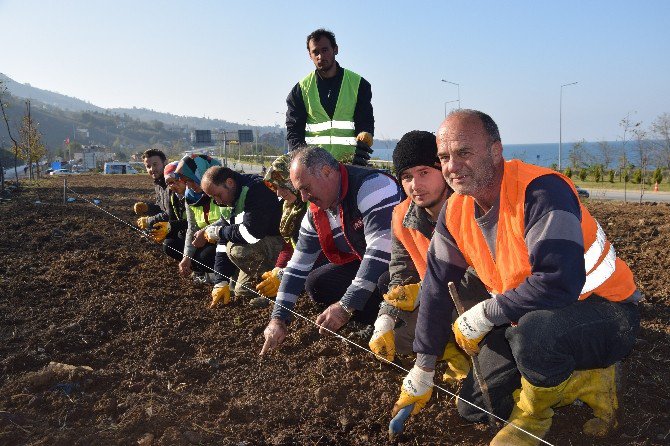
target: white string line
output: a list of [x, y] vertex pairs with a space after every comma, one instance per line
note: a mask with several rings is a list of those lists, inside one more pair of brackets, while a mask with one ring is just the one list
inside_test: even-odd
[[[277, 306], [306, 321], [363, 351], [373, 355], [379, 360], [407, 373], [411, 372], [400, 365], [385, 358], [377, 355], [371, 350], [358, 344], [338, 333], [318, 324], [314, 321], [262, 294], [242, 284], [241, 285], [247, 290], [273, 303]], [[439, 385], [418, 380], [423, 384], [429, 387], [432, 386], [461, 401], [493, 417], [507, 425], [510, 425], [539, 441], [549, 446], [554, 446], [554, 445], [516, 425], [459, 396], [445, 388]], [[66, 188], [72, 192], [94, 206], [138, 232], [144, 237], [153, 242], [150, 237], [142, 230], [116, 216], [80, 195], [69, 187]], [[216, 274], [232, 282], [238, 282], [220, 273], [191, 257], [185, 256], [193, 261]], [[176, 252], [180, 252], [169, 245], [165, 245]]]

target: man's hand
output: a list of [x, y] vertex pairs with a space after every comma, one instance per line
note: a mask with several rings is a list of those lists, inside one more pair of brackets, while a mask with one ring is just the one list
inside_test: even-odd
[[169, 222], [159, 222], [154, 224], [153, 224], [151, 232], [150, 237], [155, 243], [162, 243], [171, 230], [171, 226]]
[[142, 202], [136, 202], [133, 207], [135, 214], [141, 216], [145, 215], [148, 211], [148, 206], [146, 203]]
[[142, 217], [138, 218], [137, 223], [137, 225], [139, 228], [144, 230], [148, 228], [149, 226], [148, 219], [150, 218], [145, 216], [146, 217]]
[[445, 360], [447, 364], [443, 377], [443, 381], [448, 382], [456, 382], [465, 378], [469, 373], [471, 366], [470, 358], [459, 349], [454, 342], [448, 342], [443, 355], [441, 359]]
[[229, 285], [227, 281], [223, 281], [213, 286], [212, 293], [211, 292], [212, 300], [209, 308], [214, 308], [221, 300], [224, 305], [230, 304], [230, 290]]
[[356, 147], [353, 159], [351, 163], [355, 165], [366, 166], [371, 154], [374, 152], [368, 145], [361, 141], [357, 141]]
[[369, 342], [369, 347], [377, 356], [385, 359], [390, 362], [393, 361], [395, 353], [395, 338], [394, 334], [395, 320], [388, 314], [383, 314], [377, 318], [374, 324], [374, 330], [371, 338]]
[[316, 324], [320, 326], [319, 334], [324, 335], [330, 332], [326, 331], [329, 330], [335, 332], [349, 321], [351, 314], [343, 308], [339, 301], [333, 304], [332, 304], [316, 318]]
[[281, 276], [283, 272], [283, 268], [274, 268], [273, 270], [269, 271], [263, 273], [261, 277], [263, 279], [260, 283], [256, 285], [256, 289], [263, 295], [267, 297], [274, 297], [277, 295], [279, 286], [281, 282]]
[[220, 238], [219, 233], [221, 226], [215, 225], [210, 225], [205, 228], [204, 229], [204, 236], [207, 242], [211, 244], [215, 244], [219, 242]]
[[373, 143], [373, 136], [371, 133], [362, 131], [364, 132], [361, 132], [357, 135], [356, 140], [365, 143], [368, 147], [372, 147]]
[[205, 236], [205, 229], [201, 229], [201, 230], [196, 231], [193, 237], [192, 244], [193, 246], [197, 248], [201, 248], [203, 247], [207, 244], [207, 240]]
[[283, 320], [276, 318], [272, 318], [264, 331], [265, 342], [259, 355], [263, 355], [269, 351], [275, 349], [284, 342], [288, 332], [286, 324]]
[[412, 284], [402, 285], [394, 287], [391, 291], [383, 296], [384, 300], [391, 305], [401, 310], [408, 311], [413, 311], [417, 305], [416, 303], [420, 288], [420, 283], [414, 283]]
[[487, 318], [484, 311], [484, 306], [485, 302], [480, 302], [469, 310], [465, 312], [457, 318], [453, 325], [453, 330], [456, 342], [465, 352], [472, 356], [479, 352], [479, 343], [484, 337], [494, 326]]
[[415, 415], [428, 403], [433, 390], [433, 379], [435, 371], [426, 371], [414, 365], [403, 381], [400, 395], [392, 410], [393, 418], [403, 407], [414, 404], [414, 408], [411, 415]]
[[191, 263], [191, 259], [188, 257], [183, 257], [183, 258], [179, 264], [179, 274], [183, 277], [188, 277], [192, 272]]

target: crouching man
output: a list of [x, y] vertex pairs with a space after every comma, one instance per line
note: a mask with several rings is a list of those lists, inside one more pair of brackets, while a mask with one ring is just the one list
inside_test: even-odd
[[195, 238], [204, 238], [210, 243], [217, 243], [214, 268], [216, 275], [214, 288], [212, 292], [212, 307], [221, 299], [225, 305], [230, 301], [230, 277], [234, 274], [236, 266], [239, 270], [234, 290], [236, 298], [248, 298], [252, 306], [265, 306], [269, 303], [267, 299], [258, 296], [254, 290], [263, 272], [272, 269], [284, 243], [279, 231], [282, 207], [274, 194], [265, 184], [260, 176], [251, 174], [240, 174], [226, 167], [215, 166], [208, 169], [202, 177], [201, 186], [204, 192], [212, 198], [218, 206], [232, 208], [229, 220], [222, 218], [219, 223], [210, 225], [195, 234]]
[[[618, 424], [615, 415], [620, 404], [617, 365], [632, 349], [639, 326], [638, 302], [641, 297], [634, 283], [631, 271], [616, 253], [599, 224], [581, 204], [571, 180], [554, 171], [515, 160], [505, 161], [497, 124], [487, 114], [473, 110], [458, 110], [449, 115], [438, 130], [437, 143], [443, 174], [454, 191], [440, 215], [428, 254], [426, 273], [420, 293], [420, 304], [414, 346], [418, 361], [403, 382], [400, 396], [393, 409], [394, 414], [403, 407], [414, 404], [413, 415], [426, 404], [432, 392], [435, 361], [442, 353], [453, 329], [457, 343], [469, 354], [478, 354], [481, 378], [486, 382], [495, 414], [510, 421], [493, 439], [492, 445], [537, 445], [549, 430], [555, 408], [579, 399], [592, 408], [595, 416], [582, 427], [585, 434], [598, 437], [606, 436]], [[451, 327], [454, 304], [449, 296], [448, 282], [458, 283], [469, 267], [473, 267], [492, 295], [459, 316]], [[465, 381], [458, 400], [458, 412], [469, 421], [484, 421], [487, 415], [461, 401], [465, 400], [485, 408], [482, 392], [470, 373]]]
[[[328, 306], [316, 319], [321, 334], [327, 333], [326, 329], [336, 331], [352, 319], [367, 325], [373, 325], [382, 298], [377, 287], [378, 278], [387, 270], [390, 257], [390, 226], [392, 209], [400, 200], [400, 190], [394, 179], [381, 171], [338, 163], [327, 151], [319, 147], [308, 147], [294, 151], [289, 171], [292, 184], [300, 194], [303, 201], [311, 203], [303, 220], [295, 250], [283, 274], [270, 322], [264, 332], [265, 340], [261, 354], [280, 346], [287, 334], [287, 322], [291, 319], [290, 312], [303, 288], [317, 303]], [[313, 265], [322, 251], [330, 263], [314, 269]]]

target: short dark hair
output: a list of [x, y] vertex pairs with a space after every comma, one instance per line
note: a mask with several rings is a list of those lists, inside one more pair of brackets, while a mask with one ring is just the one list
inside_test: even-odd
[[295, 161], [297, 164], [302, 165], [309, 170], [312, 175], [319, 175], [320, 171], [323, 166], [328, 166], [336, 170], [338, 169], [339, 165], [338, 161], [326, 150], [317, 146], [302, 146], [291, 152], [291, 162]]
[[163, 162], [166, 162], [167, 158], [163, 151], [156, 149], [149, 149], [142, 153], [142, 159], [144, 160], [154, 156], [159, 156]]
[[234, 177], [234, 171], [228, 167], [216, 166], [212, 166], [205, 172], [202, 178], [202, 182], [207, 181], [213, 184], [221, 186], [225, 184], [226, 180]]
[[306, 41], [306, 47], [309, 52], [309, 41], [313, 40], [317, 41], [323, 37], [327, 37], [330, 42], [332, 47], [334, 48], [337, 46], [336, 39], [334, 33], [328, 30], [321, 28], [319, 28], [308, 35]]
[[477, 110], [469, 109], [458, 109], [451, 112], [448, 116], [457, 115], [465, 115], [471, 117], [477, 117], [482, 124], [489, 138], [489, 144], [502, 141], [501, 139], [498, 127], [494, 120], [487, 114], [483, 112]]

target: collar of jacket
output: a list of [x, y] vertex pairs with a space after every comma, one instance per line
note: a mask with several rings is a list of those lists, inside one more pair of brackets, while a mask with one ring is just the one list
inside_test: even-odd
[[167, 188], [167, 185], [165, 181], [165, 178], [162, 174], [161, 177], [159, 179], [155, 179], [153, 180], [154, 184], [159, 186], [164, 189]]
[[429, 215], [425, 209], [419, 207], [413, 202], [411, 202], [403, 219], [402, 223], [404, 227], [418, 231], [427, 238], [431, 240], [436, 225], [430, 220]]

